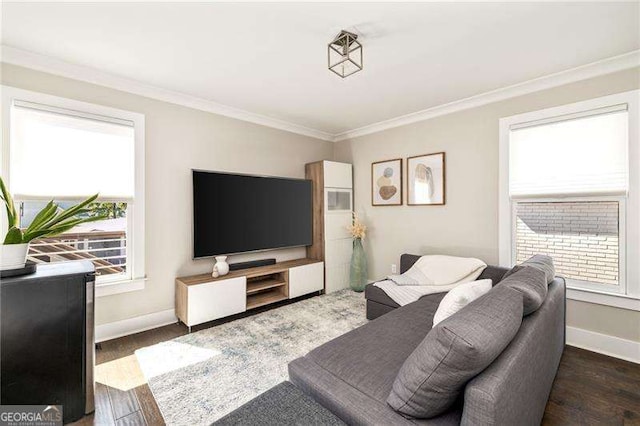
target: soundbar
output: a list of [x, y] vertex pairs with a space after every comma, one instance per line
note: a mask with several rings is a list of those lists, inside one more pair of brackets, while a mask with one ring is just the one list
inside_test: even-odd
[[242, 262], [229, 264], [229, 271], [233, 271], [258, 267], [276, 264], [276, 258], [270, 258], [268, 259], [264, 259], [252, 261]]

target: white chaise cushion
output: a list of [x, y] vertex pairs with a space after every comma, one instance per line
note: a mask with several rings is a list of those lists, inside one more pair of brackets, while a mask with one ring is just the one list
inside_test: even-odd
[[449, 291], [441, 301], [433, 319], [433, 326], [444, 320], [487, 292], [492, 289], [492, 280], [488, 279], [484, 279], [460, 284]]

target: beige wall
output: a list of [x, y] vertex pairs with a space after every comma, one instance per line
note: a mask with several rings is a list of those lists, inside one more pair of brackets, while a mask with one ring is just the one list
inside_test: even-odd
[[[146, 150], [145, 160], [146, 172], [146, 264], [148, 281], [145, 290], [99, 298], [96, 303], [97, 325], [174, 308], [174, 280], [175, 276], [208, 272], [213, 267], [210, 260], [191, 261], [191, 195], [190, 170], [194, 168], [293, 177], [304, 177], [304, 163], [331, 158], [333, 147], [331, 143], [143, 97], [10, 65], [2, 64], [2, 84], [141, 113], [145, 114]], [[288, 249], [271, 253], [280, 260], [304, 257], [304, 249]], [[234, 256], [232, 261], [241, 261], [257, 257], [265, 257], [265, 252], [257, 255]]]
[[[371, 228], [366, 243], [369, 262], [369, 277], [380, 278], [390, 273], [390, 265], [398, 262], [401, 253], [440, 253], [479, 257], [490, 263], [498, 262], [498, 118], [639, 88], [640, 84], [640, 69], [633, 69], [511, 99], [337, 143], [334, 152], [334, 160], [354, 163], [355, 209]], [[372, 207], [370, 199], [371, 163], [375, 161], [439, 152], [446, 151], [446, 168], [447, 204], [443, 206], [424, 206]], [[633, 340], [640, 341], [640, 312], [629, 311], [571, 300], [568, 305], [568, 325]]]
[[[498, 261], [498, 118], [640, 87], [640, 69], [630, 70], [521, 97], [338, 143], [325, 142], [135, 95], [2, 63], [1, 76], [2, 84], [142, 113], [146, 119], [146, 257], [148, 279], [145, 290], [100, 298], [96, 304], [98, 325], [174, 308], [174, 276], [207, 272], [212, 268], [209, 260], [191, 261], [191, 235], [190, 168], [197, 168], [296, 177], [303, 177], [305, 162], [331, 158], [354, 163], [355, 207], [371, 227], [366, 246], [369, 255], [370, 277], [380, 277], [390, 273], [390, 263], [399, 263], [399, 255], [404, 252], [421, 253], [437, 252], [481, 257], [491, 264]], [[374, 161], [438, 151], [447, 151], [447, 205], [442, 207], [370, 207], [370, 164]], [[568, 325], [640, 342], [640, 313], [577, 301], [568, 301]], [[304, 250], [292, 249], [273, 252], [279, 260], [303, 256]], [[237, 261], [265, 255], [236, 256]]]

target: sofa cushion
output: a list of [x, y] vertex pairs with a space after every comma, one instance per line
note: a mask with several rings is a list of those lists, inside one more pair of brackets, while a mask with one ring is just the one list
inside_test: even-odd
[[548, 287], [545, 276], [545, 272], [532, 266], [524, 266], [524, 264], [516, 266], [509, 271], [509, 275], [501, 281], [499, 285], [509, 287], [518, 291], [523, 295], [523, 315], [528, 315], [538, 310], [546, 298], [548, 291]]
[[[555, 278], [555, 269], [552, 258], [550, 256], [537, 254], [528, 259], [520, 264], [519, 266], [530, 266], [541, 271], [545, 274], [545, 280], [548, 286]], [[516, 272], [517, 265], [509, 271], [504, 275], [503, 279]]]
[[445, 293], [426, 296], [417, 301], [390, 312], [381, 317], [324, 344], [304, 356], [289, 363], [289, 377], [293, 383], [348, 424], [379, 424], [410, 425], [420, 424], [437, 426], [459, 425], [462, 412], [460, 403], [438, 417], [427, 420], [408, 419], [392, 409], [386, 401], [396, 376], [403, 363], [430, 330], [434, 314]]
[[489, 265], [484, 269], [482, 273], [478, 278], [478, 280], [487, 279], [491, 279], [494, 287], [498, 282], [500, 282], [508, 270], [508, 269], [496, 266]]
[[455, 313], [462, 309], [462, 308], [491, 290], [492, 286], [492, 282], [489, 278], [485, 280], [477, 280], [461, 284], [448, 292], [441, 301], [434, 316], [433, 324], [434, 326]]
[[368, 395], [386, 405], [386, 400], [396, 376], [404, 361], [424, 338], [432, 327], [433, 316], [445, 293], [441, 293], [428, 296], [389, 313], [318, 347], [305, 356], [327, 371], [332, 373], [355, 388], [360, 389]]
[[523, 302], [521, 293], [506, 286], [497, 286], [433, 328], [405, 361], [394, 382], [387, 401], [391, 407], [403, 414], [419, 418], [429, 418], [443, 413], [454, 404], [463, 391], [466, 383], [493, 362], [515, 336], [522, 321]]

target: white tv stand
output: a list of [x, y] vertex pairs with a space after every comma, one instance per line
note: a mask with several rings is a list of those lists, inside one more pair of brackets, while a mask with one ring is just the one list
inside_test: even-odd
[[265, 266], [234, 271], [222, 277], [214, 278], [209, 274], [176, 278], [176, 315], [190, 330], [192, 326], [243, 312], [266, 305], [324, 290], [324, 265], [322, 261], [310, 259], [298, 259]]

